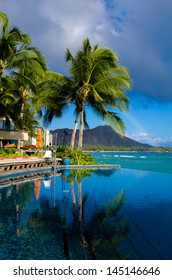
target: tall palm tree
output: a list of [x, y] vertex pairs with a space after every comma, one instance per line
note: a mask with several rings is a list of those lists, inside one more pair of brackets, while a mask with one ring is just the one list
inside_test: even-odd
[[121, 110], [126, 110], [128, 106], [128, 100], [124, 92], [125, 89], [129, 89], [131, 83], [129, 75], [127, 69], [118, 65], [119, 64], [119, 60], [116, 54], [112, 50], [105, 48], [99, 48], [96, 44], [92, 49], [89, 39], [84, 39], [82, 49], [78, 51], [74, 57], [67, 48], [66, 61], [70, 62], [70, 68], [71, 80], [75, 81], [76, 85], [77, 98], [79, 102], [76, 104], [79, 104], [78, 109], [80, 117], [79, 139], [78, 148], [82, 150], [83, 134], [83, 126], [85, 110], [85, 106], [91, 106], [96, 113], [100, 116], [110, 121], [111, 126], [115, 129], [118, 133], [123, 134], [124, 130], [124, 124], [120, 117], [115, 112], [107, 110], [109, 107]]

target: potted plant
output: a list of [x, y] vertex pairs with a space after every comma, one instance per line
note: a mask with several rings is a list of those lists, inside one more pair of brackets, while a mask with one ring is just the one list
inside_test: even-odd
[[70, 159], [66, 153], [65, 153], [62, 158], [62, 164], [66, 165], [70, 165]]

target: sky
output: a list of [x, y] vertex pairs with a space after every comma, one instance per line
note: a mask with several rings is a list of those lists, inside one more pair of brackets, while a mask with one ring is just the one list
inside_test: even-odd
[[[24, 32], [30, 34], [34, 46], [40, 49], [45, 58], [50, 69], [66, 75], [68, 74], [68, 65], [65, 61], [65, 52], [68, 47], [73, 54], [82, 46], [82, 40], [88, 37], [92, 45], [98, 44], [101, 47], [111, 48], [119, 56], [119, 64], [125, 66], [129, 71], [132, 82], [132, 87], [130, 91], [126, 93], [130, 101], [129, 111], [126, 113], [118, 113], [124, 121], [126, 126], [126, 136], [143, 143], [154, 145], [172, 146], [172, 27], [172, 19], [171, 15], [172, 7], [172, 0], [165, 0], [123, 0], [28, 0], [0, 0], [0, 10], [8, 15], [11, 22], [11, 26], [17, 26]], [[73, 106], [64, 112], [62, 119], [54, 119], [48, 129], [65, 128], [72, 128], [74, 123]], [[91, 128], [101, 125], [107, 124], [98, 118], [88, 109], [87, 120]]]

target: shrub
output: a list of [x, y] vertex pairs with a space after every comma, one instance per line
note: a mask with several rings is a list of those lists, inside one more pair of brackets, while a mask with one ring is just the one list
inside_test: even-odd
[[82, 151], [77, 149], [73, 149], [73, 150], [69, 148], [65, 149], [62, 147], [58, 147], [56, 153], [56, 157], [64, 158], [66, 157], [70, 158], [72, 166], [73, 165], [87, 165], [96, 164], [96, 163], [93, 158], [91, 154], [90, 153], [86, 153]]

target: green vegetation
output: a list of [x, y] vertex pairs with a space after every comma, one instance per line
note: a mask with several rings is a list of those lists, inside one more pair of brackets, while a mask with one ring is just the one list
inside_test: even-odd
[[23, 130], [28, 131], [32, 134], [34, 134], [34, 130], [39, 126], [39, 124], [35, 117], [36, 111], [33, 106], [34, 95], [36, 95], [38, 83], [43, 79], [46, 69], [47, 69], [45, 60], [39, 50], [32, 46], [32, 43], [29, 35], [24, 33], [17, 27], [10, 28], [10, 22], [8, 17], [4, 13], [0, 12], [0, 28], [1, 26], [0, 35], [0, 117], [6, 118], [6, 127], [10, 128], [11, 121], [14, 125], [15, 129], [19, 131], [18, 138], [18, 149], [20, 149], [22, 132]]
[[73, 165], [87, 165], [96, 164], [96, 163], [93, 158], [91, 154], [89, 153], [85, 153], [80, 150], [76, 149], [66, 148], [62, 147], [58, 147], [56, 153], [56, 157], [63, 158], [70, 158], [72, 166]]
[[160, 147], [152, 146], [148, 147], [138, 146], [129, 146], [131, 147], [123, 146], [108, 146], [90, 145], [84, 145], [83, 148], [83, 150], [88, 151], [130, 151], [147, 152], [159, 152], [172, 151], [172, 148], [168, 147]]
[[7, 157], [16, 155], [17, 149], [15, 148], [7, 148], [5, 149], [0, 149], [0, 157]]
[[15, 129], [19, 131], [18, 146], [20, 150], [22, 130], [28, 131], [33, 134], [35, 127], [39, 127], [39, 124], [35, 117], [36, 112], [33, 108], [33, 104], [34, 97], [37, 93], [37, 84], [43, 79], [46, 69], [47, 69], [45, 60], [39, 50], [32, 46], [32, 43], [29, 35], [23, 33], [18, 27], [10, 28], [10, 20], [4, 13], [0, 12], [0, 83], [0, 117], [6, 118], [6, 127], [10, 128], [11, 121], [14, 125]]

